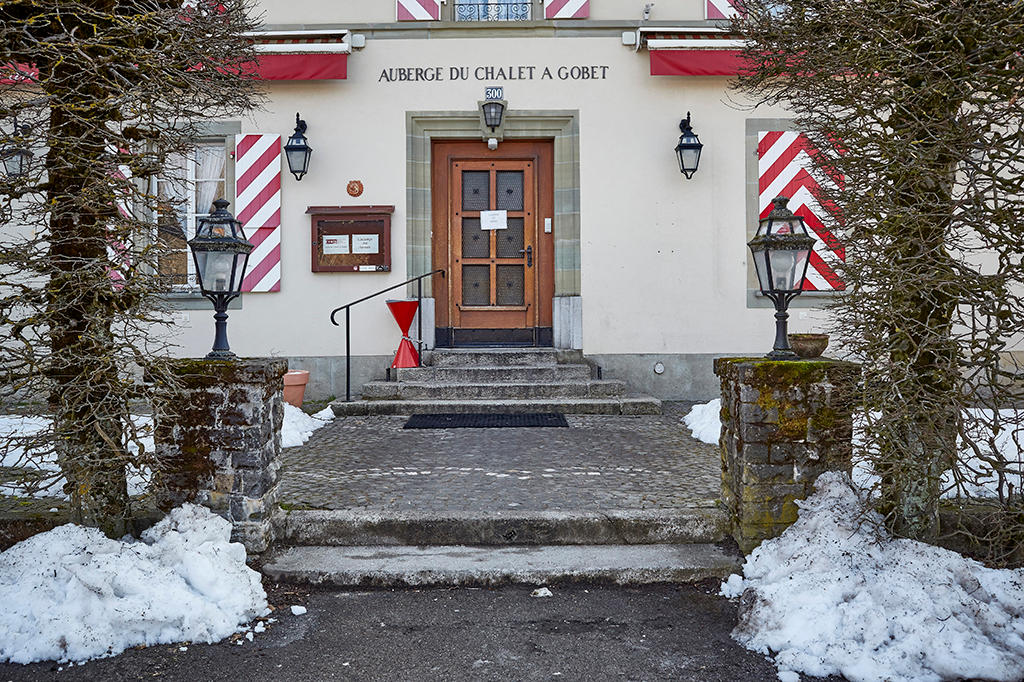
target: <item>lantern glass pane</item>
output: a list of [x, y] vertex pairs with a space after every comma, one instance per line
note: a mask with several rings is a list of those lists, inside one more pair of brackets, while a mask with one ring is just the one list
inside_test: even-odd
[[27, 166], [27, 161], [29, 154], [21, 150], [17, 150], [3, 156], [3, 162], [6, 174], [11, 177], [19, 177], [25, 174]]
[[696, 170], [698, 165], [701, 152], [701, 150], [696, 148], [683, 148], [679, 150], [679, 157], [681, 170], [690, 171]]
[[232, 268], [235, 254], [230, 252], [217, 251], [213, 252], [196, 252], [197, 268], [201, 276], [202, 286], [204, 290], [218, 293], [231, 291], [232, 279]]
[[800, 251], [773, 249], [768, 252], [770, 260], [772, 283], [772, 289], [776, 291], [790, 291], [795, 290], [802, 272], [802, 262], [799, 255], [804, 253], [802, 261], [806, 261], [807, 251]]
[[483, 106], [485, 125], [492, 128], [496, 128], [500, 126], [504, 107], [500, 102], [486, 102]]
[[240, 291], [245, 271], [248, 254], [244, 253], [239, 253], [234, 255], [234, 267], [232, 271], [232, 291]]
[[308, 171], [308, 165], [311, 154], [311, 149], [307, 146], [290, 149], [286, 149], [286, 156], [290, 172], [304, 174]]
[[767, 259], [767, 250], [753, 252], [754, 263], [759, 282], [759, 286], [762, 292], [771, 290], [771, 283], [768, 276]]

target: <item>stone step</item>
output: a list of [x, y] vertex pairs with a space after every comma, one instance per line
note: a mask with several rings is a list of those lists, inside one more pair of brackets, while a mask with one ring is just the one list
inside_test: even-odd
[[615, 380], [593, 381], [522, 383], [515, 382], [501, 383], [453, 383], [423, 382], [370, 382], [364, 385], [361, 392], [363, 400], [410, 400], [439, 399], [446, 400], [568, 398], [603, 398], [623, 395], [627, 389], [625, 382]]
[[395, 415], [437, 413], [484, 413], [488, 414], [503, 413], [539, 413], [631, 415], [650, 414], [661, 414], [661, 401], [647, 396], [626, 396], [602, 398], [564, 398], [505, 400], [384, 400], [334, 401], [330, 405], [336, 416]]
[[721, 542], [729, 531], [729, 516], [711, 499], [685, 507], [653, 510], [558, 511], [416, 512], [346, 510], [292, 510], [279, 514], [275, 520], [276, 541], [286, 545], [314, 546], [487, 545], [545, 545], [684, 544]]
[[564, 360], [565, 354], [552, 348], [486, 348], [484, 349], [435, 349], [425, 357], [427, 364], [436, 367], [475, 367], [514, 366], [549, 366], [557, 364], [561, 356]]
[[394, 375], [398, 381], [423, 382], [486, 383], [498, 383], [520, 381], [547, 382], [564, 381], [585, 381], [591, 379], [592, 373], [590, 366], [583, 364], [558, 364], [534, 367], [482, 366], [477, 367], [447, 366], [427, 366], [415, 368], [401, 368], [393, 370]]
[[277, 553], [262, 567], [263, 573], [278, 582], [331, 585], [345, 587], [454, 586], [484, 586], [517, 583], [539, 585], [573, 582], [608, 582], [627, 585], [694, 582], [708, 578], [723, 578], [739, 568], [740, 558], [712, 544], [661, 545], [573, 545], [518, 547], [472, 547], [468, 546], [402, 547], [363, 546], [341, 547], [291, 547]]

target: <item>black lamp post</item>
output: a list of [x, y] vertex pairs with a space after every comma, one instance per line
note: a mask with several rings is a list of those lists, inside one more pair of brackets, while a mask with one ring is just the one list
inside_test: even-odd
[[[3, 164], [7, 176], [13, 178], [21, 177], [27, 174], [32, 156], [31, 151], [26, 147], [17, 143], [0, 148], [0, 160]], [[19, 126], [16, 116], [14, 120], [12, 137], [16, 139], [21, 134], [27, 131], [29, 126]]]
[[285, 145], [284, 148], [290, 172], [294, 174], [298, 182], [307, 173], [312, 150], [304, 134], [308, 128], [305, 121], [300, 119], [299, 113], [297, 113], [295, 130]]
[[255, 247], [245, 237], [241, 224], [226, 208], [229, 202], [222, 198], [214, 202], [215, 212], [200, 220], [194, 238], [188, 242], [193, 254], [201, 293], [212, 301], [215, 309], [216, 331], [213, 349], [205, 358], [209, 359], [230, 359], [236, 357], [229, 349], [226, 332], [227, 308], [230, 301], [239, 296], [250, 252]]
[[687, 112], [687, 117], [680, 122], [679, 127], [682, 134], [676, 147], [675, 151], [681, 172], [690, 180], [697, 170], [703, 145], [691, 128], [690, 119], [690, 112]]
[[789, 198], [780, 196], [773, 200], [774, 208], [768, 217], [760, 220], [756, 235], [748, 244], [753, 256], [761, 292], [773, 301], [776, 309], [776, 337], [773, 350], [766, 356], [773, 360], [794, 360], [799, 358], [790, 347], [787, 334], [788, 318], [787, 306], [803, 289], [810, 253], [816, 240], [808, 234], [803, 218], [792, 213], [787, 207]]

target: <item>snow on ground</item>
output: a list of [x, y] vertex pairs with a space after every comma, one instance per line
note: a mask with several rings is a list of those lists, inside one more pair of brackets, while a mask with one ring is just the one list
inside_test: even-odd
[[[1007, 463], [1006, 480], [1016, 490], [1024, 489], [1024, 451], [1018, 448], [1014, 440], [1015, 428], [1012, 424], [1021, 419], [1014, 409], [1000, 410], [1005, 426], [995, 441], [996, 448]], [[991, 466], [975, 456], [968, 447], [962, 446], [960, 455], [963, 463], [959, 466], [970, 470], [971, 480], [962, 482], [963, 491], [966, 495], [974, 497], [994, 497], [998, 495], [998, 477], [993, 471]], [[717, 445], [721, 428], [720, 415], [720, 398], [707, 403], [695, 405], [681, 420], [691, 431], [693, 437], [703, 442]], [[853, 481], [866, 490], [879, 482], [867, 463], [859, 458], [854, 464]], [[943, 476], [942, 483], [946, 497], [955, 497], [958, 491], [953, 485], [953, 477], [950, 471]], [[967, 409], [964, 415], [970, 419], [985, 418], [987, 410], [977, 409]], [[854, 434], [854, 450], [863, 445], [858, 426], [858, 420], [855, 415]], [[988, 436], [978, 433], [979, 443]], [[1024, 442], [1024, 432], [1018, 435]]]
[[130, 647], [184, 641], [215, 642], [241, 630], [250, 620], [267, 613], [267, 602], [259, 574], [245, 565], [246, 552], [241, 544], [229, 543], [231, 524], [203, 507], [185, 504], [143, 534], [142, 540], [115, 541], [96, 530], [68, 524], [25, 540], [0, 555], [0, 661], [27, 663], [43, 660], [77, 661], [117, 654]]
[[331, 421], [335, 416], [330, 406], [313, 415], [308, 415], [298, 408], [288, 403], [284, 403], [284, 418], [281, 432], [282, 440], [282, 448], [293, 447], [304, 444], [311, 436], [314, 431]]
[[840, 674], [852, 681], [928, 682], [964, 678], [1011, 681], [1024, 679], [1024, 569], [995, 570], [948, 550], [909, 540], [875, 535], [882, 519], [872, 512], [864, 516], [863, 502], [845, 474], [829, 472], [819, 477], [814, 495], [800, 503], [799, 520], [779, 537], [764, 542], [747, 557], [742, 576], [732, 575], [722, 586], [723, 596], [740, 597], [747, 608], [732, 636], [749, 649], [774, 654], [780, 672], [794, 671], [817, 676]]
[[721, 399], [714, 399], [708, 403], [694, 405], [690, 412], [682, 418], [683, 423], [690, 429], [694, 438], [703, 442], [718, 445], [721, 428], [720, 415]]

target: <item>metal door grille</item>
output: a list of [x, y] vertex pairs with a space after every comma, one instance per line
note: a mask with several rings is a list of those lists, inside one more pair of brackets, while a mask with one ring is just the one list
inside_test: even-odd
[[490, 239], [489, 232], [480, 229], [480, 218], [463, 218], [462, 229], [462, 256], [465, 258], [488, 258], [490, 255]]
[[462, 265], [462, 286], [463, 290], [462, 303], [467, 306], [490, 306], [490, 265]]
[[486, 171], [462, 171], [462, 207], [464, 211], [472, 211], [489, 210], [489, 201], [490, 173]]
[[520, 258], [524, 257], [522, 251], [524, 248], [524, 218], [507, 218], [507, 229], [496, 231], [497, 242], [496, 257], [501, 258]]
[[524, 304], [524, 269], [522, 265], [497, 265], [497, 306], [519, 306]]

